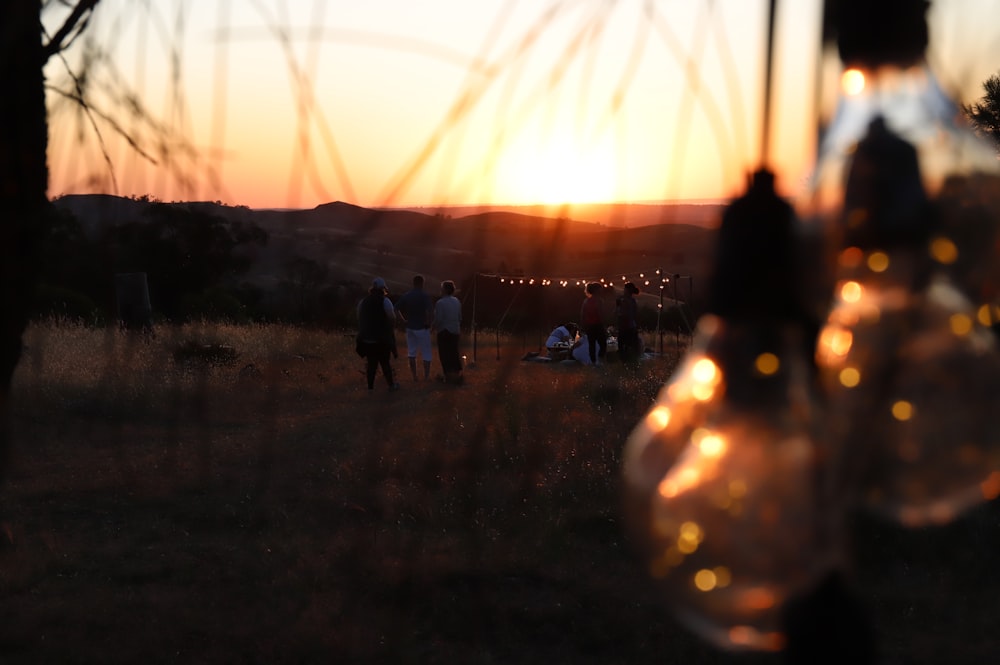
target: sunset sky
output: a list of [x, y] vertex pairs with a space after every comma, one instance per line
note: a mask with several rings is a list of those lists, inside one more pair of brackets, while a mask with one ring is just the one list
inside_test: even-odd
[[[82, 83], [94, 107], [88, 117], [54, 90], [50, 94], [50, 195], [97, 191], [127, 196], [148, 194], [162, 200], [214, 200], [253, 207], [310, 207], [337, 199], [367, 206], [560, 203], [726, 198], [741, 191], [747, 172], [761, 163], [760, 116], [767, 1], [763, 0], [475, 0], [157, 0], [102, 0], [88, 30], [62, 59], [52, 59], [45, 70], [51, 87], [72, 92], [66, 62], [79, 74], [84, 58], [93, 63]], [[779, 1], [775, 112], [770, 164], [779, 174], [779, 189], [790, 196], [803, 187], [813, 156], [820, 0]], [[932, 60], [947, 86], [968, 101], [981, 94], [980, 81], [1000, 69], [1000, 29], [975, 17], [1000, 16], [996, 0], [938, 0], [932, 8]], [[59, 23], [58, 10], [49, 10], [44, 22], [51, 32]], [[129, 133], [139, 152], [120, 137]]]

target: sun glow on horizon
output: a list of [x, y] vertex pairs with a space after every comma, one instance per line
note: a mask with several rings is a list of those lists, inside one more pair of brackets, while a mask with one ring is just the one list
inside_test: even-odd
[[[95, 58], [78, 45], [47, 63], [50, 195], [85, 193], [149, 196], [165, 201], [212, 200], [255, 208], [307, 208], [337, 200], [370, 207], [449, 205], [546, 205], [725, 199], [741, 193], [760, 156], [762, 46], [766, 2], [753, 0], [556, 3], [549, 8], [506, 0], [431, 0], [418, 6], [398, 0], [290, 2], [286, 0], [229, 0], [224, 4], [167, 0], [148, 6], [128, 0], [101, 0], [82, 40], [101, 51]], [[800, 194], [814, 156], [815, 120], [809, 94], [816, 77], [814, 58], [821, 17], [819, 0], [789, 4], [779, 13], [771, 165], [783, 196]], [[89, 59], [86, 93], [92, 112], [85, 113], [67, 99], [76, 88], [66, 66], [81, 74]]]
[[621, 166], [610, 141], [603, 141], [595, 144], [581, 141], [568, 130], [557, 130], [547, 135], [534, 136], [526, 133], [524, 137], [504, 150], [497, 157], [495, 192], [499, 198], [533, 204], [551, 204], [596, 203], [613, 201], [618, 193], [616, 185]]

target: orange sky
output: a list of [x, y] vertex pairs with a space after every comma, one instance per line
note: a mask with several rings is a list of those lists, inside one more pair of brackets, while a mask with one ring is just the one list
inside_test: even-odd
[[[494, 0], [365, 0], [218, 0], [200, 3], [165, 0], [146, 6], [126, 0], [102, 0], [87, 36], [110, 56], [86, 77], [95, 110], [88, 119], [50, 92], [50, 195], [95, 191], [173, 200], [207, 199], [258, 207], [310, 207], [337, 199], [364, 205], [508, 204], [722, 198], [739, 193], [748, 170], [758, 166], [765, 0], [683, 0], [553, 3]], [[814, 149], [814, 79], [819, 0], [780, 2], [772, 163], [784, 194], [795, 194], [807, 176]], [[953, 0], [935, 15], [941, 47], [966, 56], [948, 59], [968, 87], [993, 72], [969, 40], [996, 48], [996, 40], [965, 27], [961, 43], [955, 16], [996, 4], [989, 0]], [[46, 70], [51, 85], [71, 90], [62, 61], [52, 60]], [[122, 90], [136, 92], [153, 123], [127, 111]], [[85, 48], [82, 39], [67, 56], [77, 68]], [[128, 132], [149, 157], [142, 157], [119, 134]]]

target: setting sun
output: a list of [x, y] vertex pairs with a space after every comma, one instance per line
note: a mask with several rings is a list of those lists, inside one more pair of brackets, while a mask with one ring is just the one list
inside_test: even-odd
[[[50, 197], [69, 193], [148, 194], [164, 200], [217, 200], [254, 207], [310, 207], [338, 199], [364, 206], [506, 205], [725, 199], [739, 193], [761, 157], [762, 82], [766, 7], [761, 0], [724, 0], [717, 2], [644, 2], [515, 3], [508, 0], [350, 3], [342, 0], [291, 3], [286, 0], [153, 3], [101, 0], [87, 29], [86, 49], [83, 41], [48, 63]], [[769, 162], [783, 194], [800, 194], [814, 158], [816, 109], [808, 91], [816, 88], [821, 2], [786, 3], [777, 17]], [[70, 70], [86, 73], [87, 115], [68, 102], [77, 86]], [[864, 91], [863, 72], [850, 70], [839, 80], [848, 95]], [[959, 65], [974, 83], [970, 62], [991, 62], [971, 52]], [[84, 66], [88, 63], [131, 63], [122, 67]], [[63, 3], [43, 3], [58, 15]]]
[[553, 131], [549, 137], [535, 140], [529, 136], [511, 146], [499, 158], [496, 181], [497, 193], [504, 198], [542, 204], [586, 203], [614, 200], [617, 166], [614, 152], [609, 140], [596, 144], [589, 144], [583, 139], [577, 139], [569, 129]]
[[[167, 3], [182, 18], [160, 35], [157, 12], [124, 0], [102, 0], [87, 33], [109, 61], [136, 63], [122, 72], [87, 71], [95, 129], [54, 91], [75, 89], [66, 67], [82, 68], [85, 55], [78, 48], [49, 63], [51, 195], [88, 192], [152, 196], [165, 200], [216, 200], [253, 207], [310, 207], [339, 199], [364, 206], [476, 204], [511, 205], [720, 199], [737, 193], [760, 154], [757, 144], [765, 3], [730, 0], [720, 3], [646, 3], [641, 1], [562, 3], [543, 11], [534, 3], [511, 3], [506, 0], [354, 3], [289, 3], [285, 2]], [[810, 129], [801, 112], [780, 122], [772, 155], [780, 178], [794, 184], [804, 169]], [[814, 46], [802, 24], [818, 25], [817, 5], [795, 5], [782, 22], [781, 42], [794, 53], [809, 54]], [[796, 92], [812, 74], [808, 56], [780, 61], [777, 73]], [[132, 118], [119, 100], [135, 97], [147, 112]], [[102, 121], [104, 115], [120, 119], [116, 127]]]

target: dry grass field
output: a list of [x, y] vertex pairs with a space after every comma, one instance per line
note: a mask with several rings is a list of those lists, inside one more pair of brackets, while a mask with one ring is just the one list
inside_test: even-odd
[[[370, 395], [349, 333], [267, 327], [193, 326], [161, 330], [149, 341], [73, 325], [46, 324], [29, 329], [26, 354], [15, 378], [15, 447], [0, 497], [0, 663], [777, 663], [776, 657], [718, 653], [676, 624], [655, 594], [621, 527], [618, 479], [623, 441], [674, 366], [676, 350], [633, 369], [610, 363], [601, 368], [521, 363], [521, 343], [482, 344], [462, 386], [411, 380], [404, 360], [395, 362], [403, 389], [391, 394], [381, 381]], [[909, 533], [859, 518], [855, 524], [859, 588], [874, 620], [884, 663], [983, 663], [1000, 654], [997, 507], [988, 506], [949, 528]]]

